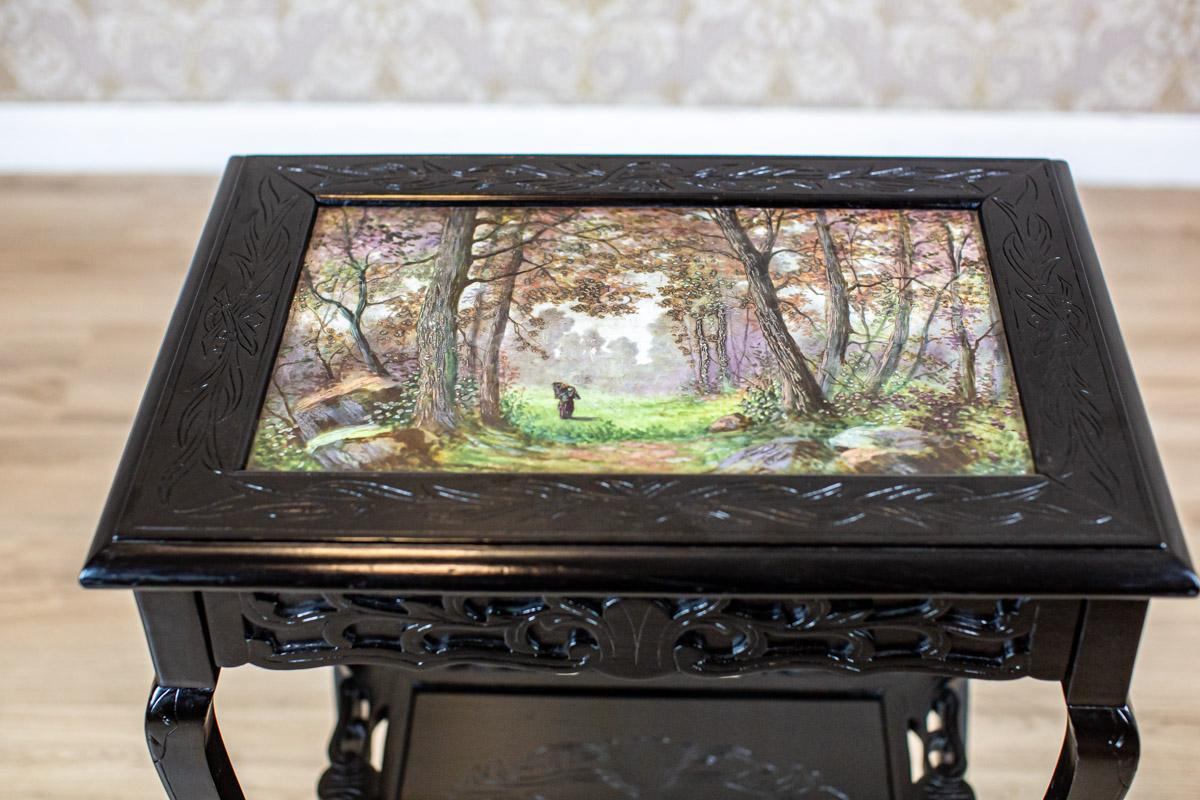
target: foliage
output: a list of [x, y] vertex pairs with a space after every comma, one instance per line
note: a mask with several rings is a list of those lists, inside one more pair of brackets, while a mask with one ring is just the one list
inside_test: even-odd
[[[733, 220], [766, 265], [757, 272], [740, 259], [728, 218], [711, 209], [627, 207], [486, 207], [473, 221], [473, 246], [455, 266], [438, 257], [446, 216], [445, 207], [361, 207], [324, 209], [319, 213], [272, 381], [281, 401], [267, 408], [250, 462], [253, 469], [371, 468], [326, 457], [371, 459], [391, 448], [398, 461], [430, 469], [708, 471], [748, 448], [803, 440], [804, 452], [788, 462], [787, 471], [836, 472], [847, 468], [830, 440], [852, 427], [909, 427], [953, 453], [955, 471], [998, 474], [1032, 470], [1021, 416], [1011, 387], [983, 249], [972, 213], [960, 210], [834, 209], [739, 209]], [[458, 413], [427, 452], [416, 452], [424, 439], [397, 433], [413, 424], [420, 388], [415, 364], [432, 362], [418, 351], [416, 329], [426, 311], [426, 285], [449, 270], [456, 276], [448, 300], [461, 357], [453, 394]], [[824, 383], [816, 398], [833, 406], [828, 415], [812, 402], [784, 411], [780, 364], [791, 345]], [[550, 382], [568, 381], [582, 392], [574, 420], [559, 420]], [[736, 411], [751, 419], [750, 428], [709, 433], [713, 422]], [[763, 296], [775, 295], [784, 329], [760, 323]], [[499, 387], [500, 425], [490, 398], [479, 397], [483, 380]], [[787, 373], [792, 395], [801, 384]]]
[[753, 423], [760, 425], [770, 423], [781, 419], [783, 415], [783, 408], [781, 394], [778, 383], [771, 378], [760, 375], [744, 388], [738, 407]]
[[978, 474], [1017, 474], [1034, 470], [1018, 410], [1011, 404], [1004, 407], [1003, 416], [998, 419], [987, 409], [976, 407], [967, 408], [960, 418], [955, 435], [965, 442], [969, 452], [973, 457], [969, 471]]
[[286, 471], [309, 470], [319, 467], [305, 450], [299, 430], [277, 417], [267, 417], [261, 422], [257, 432], [254, 447], [255, 456], [254, 469], [266, 471]]
[[461, 407], [469, 409], [474, 408], [478, 405], [480, 386], [479, 381], [474, 376], [466, 375], [460, 375], [456, 384], [456, 401]]
[[382, 426], [403, 426], [411, 423], [415, 412], [418, 393], [418, 373], [413, 372], [402, 381], [397, 389], [389, 393], [389, 398], [375, 400], [365, 405], [367, 419], [374, 424]]

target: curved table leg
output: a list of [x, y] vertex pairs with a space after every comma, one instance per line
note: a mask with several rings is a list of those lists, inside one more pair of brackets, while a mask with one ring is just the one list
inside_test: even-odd
[[212, 709], [213, 689], [163, 687], [156, 683], [152, 688], [146, 712], [145, 730], [151, 756], [168, 796], [173, 800], [245, 800], [228, 757]]
[[1120, 800], [1126, 796], [1136, 772], [1140, 751], [1139, 737], [1133, 713], [1128, 702], [1128, 691], [1147, 604], [1139, 601], [1089, 601], [1085, 605], [1075, 644], [1075, 651], [1064, 685], [1068, 714], [1067, 732], [1058, 763], [1045, 796], [1046, 800]]
[[1126, 705], [1118, 707], [1096, 707], [1080, 706], [1068, 707], [1069, 723], [1063, 750], [1046, 796], [1047, 800], [1081, 800], [1085, 798], [1100, 800], [1118, 800], [1126, 795], [1136, 771], [1140, 752], [1138, 732], [1132, 710]]

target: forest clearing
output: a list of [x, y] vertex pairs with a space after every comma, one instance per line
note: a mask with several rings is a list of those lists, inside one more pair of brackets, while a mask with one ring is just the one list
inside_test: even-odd
[[254, 470], [607, 473], [847, 474], [1021, 474], [1033, 469], [975, 213], [959, 210], [600, 207], [364, 206], [323, 208], [318, 214], [247, 468]]

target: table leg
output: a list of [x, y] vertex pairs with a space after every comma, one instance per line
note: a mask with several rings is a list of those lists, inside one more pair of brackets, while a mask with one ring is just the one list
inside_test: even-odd
[[1135, 775], [1140, 752], [1136, 723], [1128, 701], [1128, 690], [1147, 605], [1144, 601], [1087, 601], [1075, 643], [1075, 651], [1064, 686], [1068, 715], [1067, 731], [1059, 761], [1046, 794], [1046, 800], [1120, 800], [1125, 797]]
[[213, 698], [219, 672], [211, 656], [198, 596], [189, 592], [138, 592], [136, 596], [155, 668], [155, 677], [146, 712], [145, 731], [151, 756], [170, 800], [245, 800], [227, 755], [213, 711]]
[[368, 668], [339, 666], [335, 670], [335, 695], [337, 699], [338, 720], [329, 745], [330, 766], [321, 777], [318, 787], [318, 797], [322, 800], [375, 800], [379, 797], [380, 775], [371, 763], [372, 734], [381, 717], [382, 708], [377, 695], [378, 691], [370, 679]]
[[173, 800], [245, 800], [227, 755], [213, 711], [212, 703], [213, 689], [203, 689], [164, 687], [156, 684], [152, 688], [146, 714], [145, 730], [151, 756], [168, 796]]

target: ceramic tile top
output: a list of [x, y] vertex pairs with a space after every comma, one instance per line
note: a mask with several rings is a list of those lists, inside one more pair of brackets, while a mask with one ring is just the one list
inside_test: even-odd
[[1034, 468], [977, 217], [971, 210], [645, 207], [525, 207], [410, 205], [322, 207], [315, 222], [246, 469], [264, 471], [732, 474], [1028, 475]]

